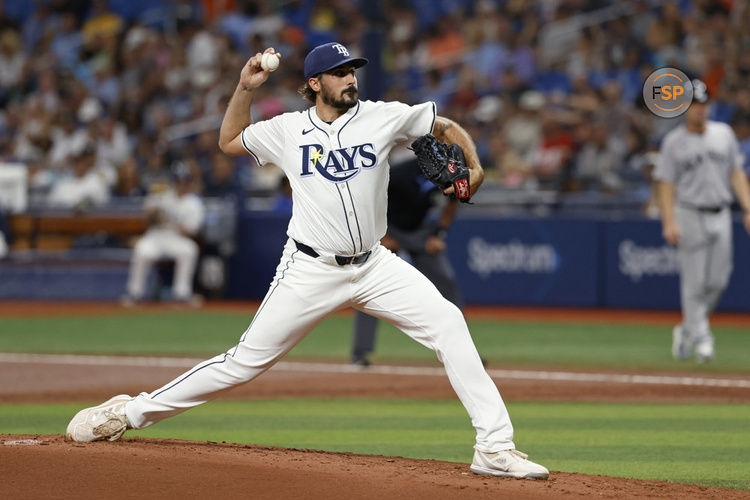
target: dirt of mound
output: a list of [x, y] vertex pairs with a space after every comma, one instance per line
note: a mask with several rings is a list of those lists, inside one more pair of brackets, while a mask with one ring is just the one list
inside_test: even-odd
[[266, 499], [308, 498], [334, 500], [343, 499], [403, 499], [415, 500], [507, 498], [519, 499], [588, 497], [615, 498], [641, 498], [722, 499], [749, 498], [745, 492], [663, 482], [636, 480], [553, 472], [549, 481], [531, 481], [479, 476], [470, 473], [467, 464], [421, 460], [241, 445], [130, 438], [114, 443], [104, 442], [84, 444], [64, 442], [61, 436], [22, 436], [0, 435], [0, 462], [4, 471], [0, 491], [5, 498], [23, 499], [28, 498], [173, 498], [179, 495], [192, 498], [243, 498]]

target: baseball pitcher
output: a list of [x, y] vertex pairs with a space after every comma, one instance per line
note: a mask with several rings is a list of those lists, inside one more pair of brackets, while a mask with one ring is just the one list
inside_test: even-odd
[[660, 158], [654, 175], [657, 180], [664, 240], [678, 247], [680, 271], [680, 290], [683, 321], [673, 329], [672, 353], [674, 358], [684, 360], [694, 355], [698, 362], [710, 361], [714, 356], [714, 338], [709, 326], [709, 318], [728, 283], [732, 268], [732, 223], [730, 206], [733, 190], [743, 211], [743, 224], [750, 234], [750, 190], [737, 140], [729, 125], [707, 120], [709, 96], [705, 84], [699, 80], [693, 80], [694, 94], [693, 102], [686, 113], [686, 122], [666, 135], [661, 147]]
[[[435, 351], [476, 430], [475, 452], [471, 469], [474, 473], [522, 478], [547, 479], [548, 471], [515, 449], [512, 424], [498, 389], [483, 367], [462, 314], [419, 271], [379, 244], [386, 231], [387, 188], [389, 176], [388, 154], [395, 145], [433, 134], [420, 143], [441, 166], [431, 169], [443, 192], [466, 201], [479, 187], [484, 177], [473, 142], [464, 129], [450, 120], [437, 116], [434, 102], [411, 106], [398, 102], [359, 101], [355, 70], [368, 62], [363, 58], [352, 57], [346, 47], [336, 42], [315, 47], [304, 60], [305, 83], [300, 92], [315, 105], [304, 111], [286, 113], [258, 123], [251, 122], [250, 108], [256, 89], [263, 84], [278, 61], [268, 64], [268, 55], [281, 59], [271, 47], [247, 60], [221, 126], [219, 147], [229, 155], [253, 155], [259, 165], [275, 164], [288, 176], [293, 194], [293, 212], [287, 231], [288, 237], [274, 279], [254, 318], [234, 348], [204, 362], [155, 391], [134, 397], [117, 396], [98, 407], [83, 410], [68, 424], [67, 438], [78, 441], [119, 438], [127, 428], [143, 428], [210, 400], [228, 389], [251, 380], [269, 369], [330, 313], [349, 306], [390, 322], [417, 341]], [[458, 144], [461, 153], [443, 143]]]

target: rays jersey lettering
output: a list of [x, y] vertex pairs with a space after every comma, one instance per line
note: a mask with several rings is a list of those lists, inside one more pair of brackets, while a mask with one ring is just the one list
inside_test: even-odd
[[316, 171], [326, 179], [332, 182], [344, 182], [350, 180], [363, 169], [373, 168], [378, 164], [375, 149], [371, 142], [354, 146], [327, 151], [319, 144], [308, 144], [299, 146], [302, 153], [301, 177], [313, 176]]

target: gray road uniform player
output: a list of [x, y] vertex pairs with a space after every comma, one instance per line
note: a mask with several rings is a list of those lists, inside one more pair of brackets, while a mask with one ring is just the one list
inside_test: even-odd
[[744, 213], [743, 220], [746, 229], [750, 232], [750, 193], [737, 140], [730, 126], [726, 124], [707, 120], [708, 96], [703, 82], [694, 79], [694, 100], [686, 114], [686, 122], [667, 134], [661, 147], [660, 158], [654, 174], [659, 183], [659, 194], [664, 236], [669, 243], [677, 245], [680, 269], [680, 290], [683, 321], [673, 329], [672, 353], [676, 359], [689, 359], [692, 352], [699, 363], [714, 358], [714, 338], [709, 325], [709, 318], [727, 285], [732, 271], [732, 217], [730, 208], [733, 190]]
[[349, 306], [388, 321], [437, 354], [476, 431], [473, 473], [545, 480], [549, 472], [514, 449], [512, 424], [498, 389], [484, 369], [460, 310], [441, 296], [433, 284], [416, 269], [379, 244], [386, 231], [386, 193], [389, 175], [388, 155], [396, 143], [414, 139], [429, 132], [463, 146], [473, 178], [471, 188], [474, 193], [484, 177], [473, 142], [462, 127], [436, 114], [433, 102], [410, 106], [397, 102], [359, 101], [355, 71], [368, 60], [352, 57], [342, 44], [330, 43], [314, 48], [305, 59], [305, 87], [300, 91], [316, 105], [304, 111], [287, 113], [253, 124], [250, 109], [255, 89], [265, 82], [270, 72], [261, 68], [262, 53], [251, 57], [241, 71], [240, 81], [228, 105], [220, 131], [220, 145], [225, 154], [254, 155], [260, 165], [273, 164], [285, 171], [293, 191], [293, 212], [287, 232], [289, 237], [272, 283], [255, 316], [235, 347], [197, 366], [157, 390], [134, 397], [118, 396], [98, 407], [82, 410], [70, 423], [66, 435], [77, 442], [116, 438], [127, 428], [143, 428], [215, 398], [228, 389], [251, 380], [269, 369], [332, 312]]

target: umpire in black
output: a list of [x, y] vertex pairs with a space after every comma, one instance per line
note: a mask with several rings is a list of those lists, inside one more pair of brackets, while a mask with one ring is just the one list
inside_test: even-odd
[[[452, 222], [458, 206], [458, 200], [448, 200], [439, 188], [422, 176], [415, 157], [410, 153], [403, 161], [396, 161], [391, 167], [388, 191], [388, 231], [381, 241], [384, 246], [394, 252], [408, 255], [414, 266], [432, 282], [444, 297], [462, 309], [463, 301], [455, 279], [454, 272], [444, 252], [446, 247], [445, 240], [446, 232]], [[378, 322], [376, 318], [358, 311], [355, 314], [353, 343], [351, 357], [352, 363], [362, 366], [369, 366], [370, 362], [368, 356], [373, 350]], [[437, 219], [432, 215], [432, 208], [443, 204]]]

